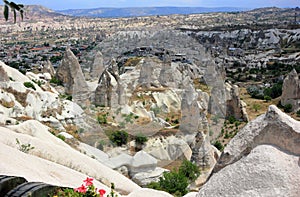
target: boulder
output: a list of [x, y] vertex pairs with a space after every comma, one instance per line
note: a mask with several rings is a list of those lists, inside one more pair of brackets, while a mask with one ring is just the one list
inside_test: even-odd
[[185, 140], [174, 136], [170, 136], [168, 137], [161, 137], [149, 139], [147, 143], [146, 142], [146, 146], [143, 150], [151, 155], [157, 159], [162, 160], [173, 161], [179, 159], [186, 159], [190, 160], [192, 154], [192, 150], [191, 149]]
[[135, 174], [132, 178], [132, 180], [136, 183], [141, 186], [147, 186], [149, 183], [153, 182], [157, 182], [161, 179], [158, 179], [163, 176], [163, 173], [168, 171], [168, 170], [161, 168], [158, 167], [153, 170], [145, 172], [140, 172]]
[[157, 159], [156, 159], [144, 151], [138, 151], [134, 156], [131, 161], [130, 169], [130, 173], [131, 175], [135, 174], [139, 172], [153, 171], [156, 168], [157, 164]]
[[142, 189], [136, 190], [128, 195], [127, 197], [155, 197], [153, 196], [158, 197], [173, 197], [172, 195], [166, 192], [162, 191], [160, 191], [152, 189], [144, 188], [140, 188]]
[[294, 68], [286, 77], [284, 80], [282, 88], [281, 104], [284, 106], [288, 104], [291, 104], [292, 106], [292, 110], [295, 111], [296, 111], [300, 109], [300, 82], [298, 74]]

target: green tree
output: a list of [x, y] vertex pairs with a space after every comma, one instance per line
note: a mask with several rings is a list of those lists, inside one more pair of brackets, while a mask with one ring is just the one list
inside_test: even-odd
[[136, 135], [135, 138], [135, 142], [140, 145], [144, 145], [146, 141], [147, 143], [148, 139], [144, 134], [140, 133]]
[[162, 189], [163, 190], [169, 193], [174, 194], [179, 194], [182, 196], [186, 194], [187, 193], [188, 179], [187, 177], [186, 177], [182, 174], [175, 171], [170, 171], [172, 172], [166, 172], [162, 175], [164, 176], [160, 178], [159, 184]]
[[296, 112], [298, 118], [299, 116], [300, 118], [300, 110], [299, 110]]
[[292, 108], [293, 108], [292, 104], [288, 104], [284, 105], [284, 112], [288, 113], [292, 112]]
[[187, 160], [184, 160], [181, 165], [179, 169], [179, 173], [183, 175], [189, 179], [191, 181], [192, 181], [196, 180], [199, 175], [200, 175], [200, 171], [197, 165]]

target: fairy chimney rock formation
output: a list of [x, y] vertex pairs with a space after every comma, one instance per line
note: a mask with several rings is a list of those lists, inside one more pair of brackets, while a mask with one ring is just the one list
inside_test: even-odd
[[99, 79], [99, 78], [104, 71], [105, 67], [103, 62], [104, 60], [103, 61], [103, 56], [101, 52], [99, 50], [95, 55], [93, 63], [91, 67], [90, 73], [91, 77], [91, 78], [95, 79]]
[[55, 76], [55, 70], [53, 66], [49, 60], [44, 64], [43, 68], [43, 72], [45, 73], [49, 73], [52, 77]]
[[289, 104], [293, 105], [292, 106], [293, 111], [295, 111], [299, 110], [300, 106], [300, 82], [298, 74], [294, 68], [287, 76], [284, 80], [282, 90], [281, 103], [283, 106]]
[[71, 50], [69, 46], [67, 48], [61, 63], [58, 68], [56, 74], [56, 78], [61, 81], [62, 81], [65, 88], [65, 93], [73, 96], [73, 99], [81, 101], [85, 100], [88, 96], [89, 88], [84, 78], [81, 67], [78, 61], [78, 60]]

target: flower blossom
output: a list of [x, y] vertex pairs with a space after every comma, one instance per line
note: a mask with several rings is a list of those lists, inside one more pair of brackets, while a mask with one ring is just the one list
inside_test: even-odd
[[99, 189], [98, 191], [100, 195], [100, 197], [104, 197], [104, 194], [107, 192], [103, 189]]
[[82, 193], [86, 193], [87, 189], [82, 183], [81, 187], [75, 188], [74, 191], [77, 192]]
[[86, 185], [86, 186], [90, 186], [93, 185], [93, 178], [91, 178], [87, 177], [85, 181], [84, 179], [84, 181]]

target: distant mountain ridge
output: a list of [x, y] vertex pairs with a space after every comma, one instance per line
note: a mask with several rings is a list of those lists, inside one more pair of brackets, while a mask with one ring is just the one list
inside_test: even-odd
[[82, 9], [76, 9], [60, 10], [56, 12], [72, 16], [100, 17], [125, 17], [146, 16], [161, 15], [182, 14], [196, 14], [200, 13], [219, 12], [233, 12], [250, 10], [246, 8], [226, 7], [207, 8], [205, 7], [133, 7], [129, 8], [104, 8]]

